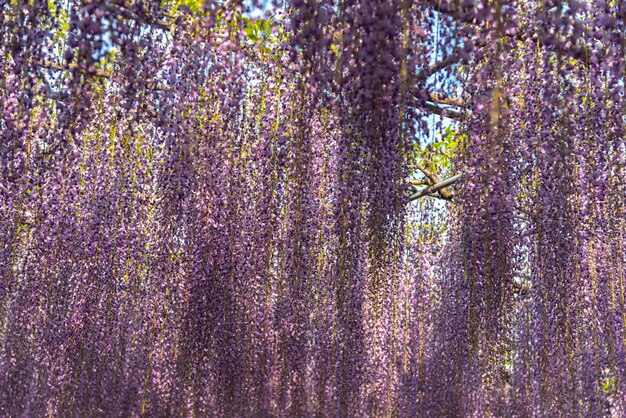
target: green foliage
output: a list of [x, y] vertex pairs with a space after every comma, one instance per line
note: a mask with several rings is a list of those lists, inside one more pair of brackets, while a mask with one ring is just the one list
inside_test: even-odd
[[203, 4], [203, 0], [161, 0], [161, 7], [168, 7], [172, 10], [176, 10], [183, 5], [187, 7], [194, 13], [200, 13]]
[[425, 146], [418, 143], [414, 143], [414, 148], [411, 156], [411, 160], [419, 164], [436, 173], [442, 171], [451, 171], [454, 167], [454, 160], [463, 153], [466, 147], [467, 139], [467, 134], [459, 132], [452, 127], [447, 127], [441, 140], [430, 143]]
[[54, 0], [48, 0], [48, 9], [50, 13], [56, 20], [59, 24], [56, 30], [52, 32], [55, 48], [57, 49], [57, 53], [62, 54], [62, 49], [68, 34], [69, 30], [69, 16], [67, 11], [64, 7], [60, 7]]
[[258, 18], [242, 17], [244, 24], [244, 31], [247, 41], [253, 44], [258, 48], [261, 57], [266, 58], [273, 58], [278, 64], [279, 60], [276, 51], [276, 46], [281, 42], [285, 40], [285, 33], [283, 27], [275, 20], [271, 18], [267, 19]]

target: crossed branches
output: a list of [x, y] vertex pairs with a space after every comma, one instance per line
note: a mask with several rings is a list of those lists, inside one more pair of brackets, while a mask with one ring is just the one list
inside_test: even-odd
[[[441, 181], [437, 177], [433, 172], [421, 164], [417, 163], [408, 167], [420, 170], [426, 177], [422, 179], [409, 179], [409, 185], [411, 193], [409, 198], [409, 202], [413, 201], [426, 196], [434, 197], [440, 199], [450, 201], [454, 198], [455, 193], [447, 188], [462, 178], [463, 174], [461, 173]], [[420, 190], [415, 186], [427, 186]]]

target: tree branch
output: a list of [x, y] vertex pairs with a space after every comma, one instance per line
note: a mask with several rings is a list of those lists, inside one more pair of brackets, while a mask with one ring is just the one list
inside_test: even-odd
[[[441, 198], [447, 200], [451, 200], [454, 196], [454, 194], [445, 188], [457, 181], [463, 175], [458, 175], [440, 182], [435, 174], [425, 166], [419, 163], [416, 163], [409, 166], [409, 168], [418, 169], [425, 175], [428, 180], [426, 183], [430, 185], [418, 192], [413, 193], [411, 197], [411, 201], [427, 195]], [[423, 179], [414, 181], [416, 182], [411, 184], [422, 183]]]
[[37, 63], [40, 67], [50, 69], [61, 71], [75, 71], [87, 75], [104, 78], [113, 78], [114, 73], [110, 71], [95, 67], [92, 67], [88, 69], [81, 68], [78, 64], [72, 63], [74, 64], [63, 65], [59, 63], [54, 62], [45, 60]]
[[458, 111], [450, 108], [442, 107], [428, 102], [419, 106], [424, 110], [450, 119], [461, 121], [464, 117], [464, 113]]
[[409, 179], [409, 183], [412, 185], [431, 185], [432, 183], [427, 179]]
[[447, 105], [451, 105], [461, 107], [466, 107], [467, 103], [463, 100], [459, 98], [454, 97], [446, 96], [442, 94], [432, 92], [428, 92], [428, 100], [434, 103]]
[[436, 73], [447, 67], [457, 63], [462, 60], [462, 56], [458, 47], [455, 51], [442, 60], [420, 71], [416, 76], [416, 81], [420, 82], [424, 81]]
[[122, 1], [119, 0], [105, 3], [106, 9], [113, 14], [128, 19], [134, 20], [143, 23], [150, 24], [173, 34], [175, 26], [175, 22], [157, 18], [155, 19], [143, 18], [133, 11], [135, 3], [133, 0], [129, 1]]
[[443, 195], [442, 191], [447, 187], [453, 184], [462, 178], [463, 174], [459, 174], [452, 177], [425, 188], [420, 191], [415, 193], [409, 197], [409, 201], [413, 201], [425, 196], [433, 194], [439, 192], [442, 198], [446, 199], [450, 199], [454, 196], [449, 192], [447, 193], [447, 197]]
[[[88, 69], [83, 68], [77, 64], [73, 63], [66, 65], [51, 61], [41, 61], [37, 63], [38, 67], [59, 71], [74, 71], [87, 76], [91, 76], [109, 79], [116, 82], [117, 81], [115, 72], [96, 67], [91, 67]], [[149, 82], [144, 86], [150, 90], [154, 90], [172, 92], [176, 91], [172, 88], [153, 82]]]

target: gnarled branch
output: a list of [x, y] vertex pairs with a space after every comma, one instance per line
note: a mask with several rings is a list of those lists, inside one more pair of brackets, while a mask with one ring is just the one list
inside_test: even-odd
[[441, 192], [445, 190], [445, 188], [453, 184], [462, 178], [463, 174], [459, 174], [452, 177], [427, 187], [418, 192], [415, 193], [409, 197], [409, 201], [413, 201], [422, 197], [431, 195], [438, 192], [441, 196], [443, 198], [447, 200], [451, 200], [453, 196], [448, 190], [445, 197], [443, 193]]

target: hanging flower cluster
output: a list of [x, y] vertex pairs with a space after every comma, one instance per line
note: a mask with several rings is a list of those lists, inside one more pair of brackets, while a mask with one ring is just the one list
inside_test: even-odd
[[[626, 314], [625, 295], [626, 167], [624, 77], [626, 73], [626, 4], [619, 1], [569, 1], [295, 0], [274, 5], [259, 15], [260, 2], [103, 0], [0, 0], [0, 412], [2, 416], [620, 416], [626, 413]], [[447, 136], [457, 147], [438, 168], [422, 143], [434, 130], [423, 117], [430, 111], [459, 121]], [[455, 182], [437, 178], [449, 172]]]

